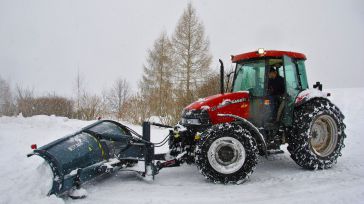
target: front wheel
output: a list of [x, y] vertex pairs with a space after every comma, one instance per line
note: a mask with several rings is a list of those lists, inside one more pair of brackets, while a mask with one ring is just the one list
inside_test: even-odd
[[293, 132], [289, 139], [288, 143], [289, 145], [287, 149], [291, 154], [292, 159], [300, 166], [309, 169], [325, 169], [330, 167], [337, 162], [337, 158], [341, 155], [341, 151], [344, 146], [344, 139], [346, 136], [344, 132], [345, 128], [345, 124], [343, 122], [344, 117], [338, 108], [329, 101], [325, 99], [317, 99], [306, 103], [300, 107], [295, 112], [295, 118], [293, 126]]
[[198, 168], [205, 177], [215, 183], [236, 183], [238, 184], [244, 182], [253, 171], [257, 163], [258, 155], [257, 145], [250, 132], [238, 124], [230, 123], [224, 123], [213, 127], [203, 133], [200, 141], [196, 147], [196, 152], [195, 161]]

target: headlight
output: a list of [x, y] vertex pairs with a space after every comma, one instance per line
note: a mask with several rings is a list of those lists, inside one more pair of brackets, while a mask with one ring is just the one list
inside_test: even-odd
[[197, 125], [201, 125], [201, 123], [199, 119], [192, 119], [186, 118], [182, 118], [182, 124]]
[[209, 125], [210, 123], [210, 121], [208, 113], [206, 110], [187, 110], [185, 109], [182, 114], [181, 120], [181, 124], [184, 125]]

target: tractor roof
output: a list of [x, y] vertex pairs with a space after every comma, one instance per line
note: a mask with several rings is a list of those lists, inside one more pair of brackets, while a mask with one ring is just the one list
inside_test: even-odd
[[270, 57], [281, 57], [284, 55], [286, 55], [292, 58], [306, 60], [306, 56], [304, 54], [295, 52], [287, 51], [268, 50], [267, 50], [262, 54], [258, 53], [258, 51], [250, 52], [232, 56], [232, 62], [236, 63], [237, 62], [243, 60], [251, 59], [253, 58]]

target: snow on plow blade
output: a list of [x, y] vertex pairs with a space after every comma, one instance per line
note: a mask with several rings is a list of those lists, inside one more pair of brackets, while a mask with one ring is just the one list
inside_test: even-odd
[[[151, 155], [154, 155], [154, 148], [150, 140], [150, 123], [143, 124], [143, 137], [131, 129], [119, 123], [109, 120], [101, 120], [90, 125], [71, 135], [66, 136], [34, 150], [28, 156], [37, 155], [45, 159], [52, 169], [53, 175], [53, 185], [48, 194], [63, 195], [71, 190], [80, 187], [81, 184], [103, 174], [112, 172], [121, 168], [131, 168], [135, 171], [148, 175], [154, 176], [154, 171], [150, 172], [150, 169], [154, 169]], [[138, 161], [143, 165], [141, 169]], [[136, 165], [140, 168], [135, 168]]]

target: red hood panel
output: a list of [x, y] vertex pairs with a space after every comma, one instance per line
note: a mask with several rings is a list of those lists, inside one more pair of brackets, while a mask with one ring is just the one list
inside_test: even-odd
[[217, 114], [233, 114], [244, 118], [248, 118], [249, 114], [249, 92], [235, 92], [232, 93], [219, 94], [200, 99], [186, 107], [185, 109], [190, 110], [198, 110], [203, 109], [207, 110], [210, 117], [211, 122], [214, 124], [226, 122], [230, 122], [233, 120], [230, 118], [225, 118], [217, 116]]

